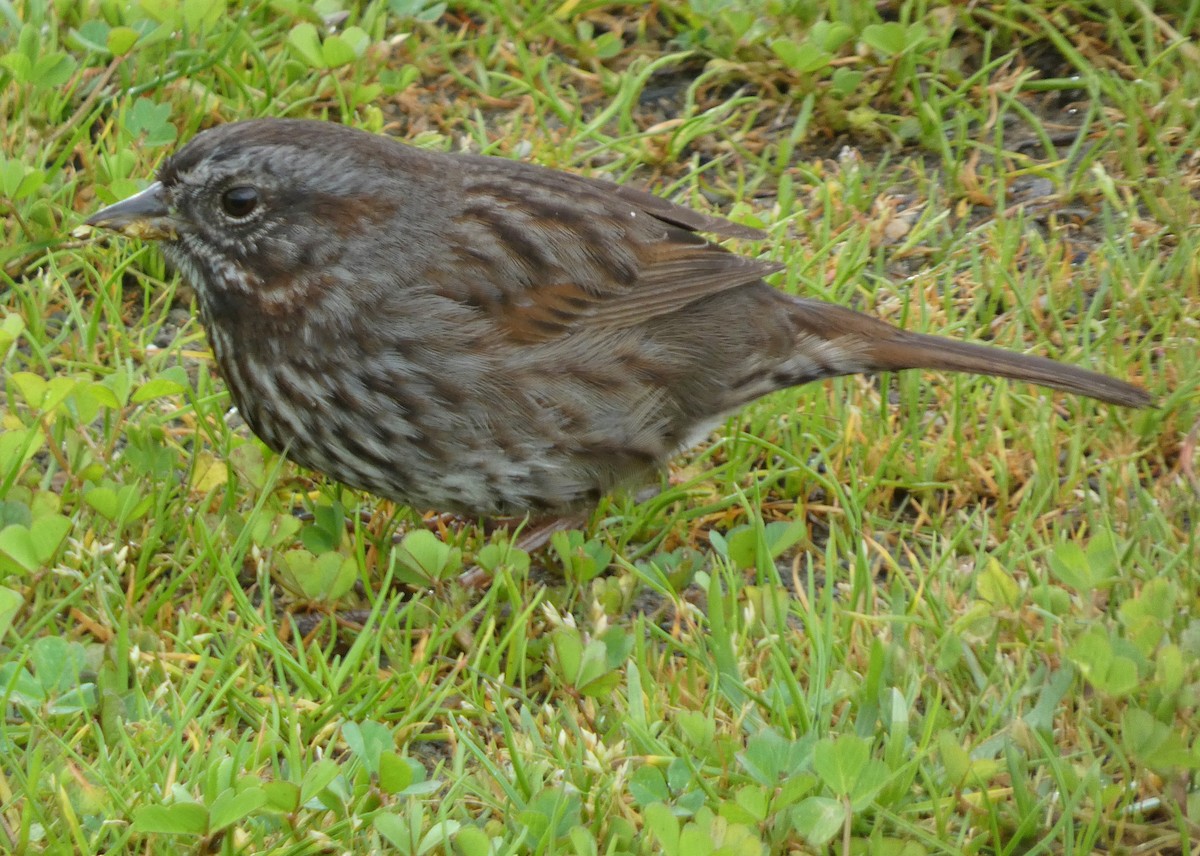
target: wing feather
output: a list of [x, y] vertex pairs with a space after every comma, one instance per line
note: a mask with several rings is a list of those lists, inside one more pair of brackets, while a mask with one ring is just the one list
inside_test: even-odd
[[487, 311], [512, 341], [525, 344], [548, 341], [588, 327], [625, 328], [677, 310], [706, 297], [759, 280], [783, 267], [776, 263], [737, 255], [697, 234], [703, 232], [745, 239], [764, 238], [761, 231], [681, 206], [642, 190], [511, 161], [469, 156], [473, 162], [457, 214], [449, 219], [460, 228], [459, 245], [472, 248], [459, 265], [438, 272], [439, 293]]

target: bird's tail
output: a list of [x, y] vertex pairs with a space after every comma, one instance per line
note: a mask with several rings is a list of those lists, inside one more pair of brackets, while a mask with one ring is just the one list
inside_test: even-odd
[[830, 350], [848, 354], [846, 371], [833, 370], [828, 374], [846, 374], [861, 371], [886, 371], [910, 369], [953, 371], [1010, 378], [1065, 391], [1128, 407], [1144, 407], [1153, 403], [1152, 397], [1141, 387], [1108, 376], [1045, 358], [929, 335], [904, 331], [878, 320], [841, 306], [808, 299], [798, 299], [795, 317], [802, 338], [818, 337], [827, 341]]

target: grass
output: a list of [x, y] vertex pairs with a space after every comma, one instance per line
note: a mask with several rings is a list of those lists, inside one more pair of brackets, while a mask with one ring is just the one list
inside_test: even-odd
[[[0, 1], [3, 430], [0, 446], [0, 852], [885, 854], [1196, 853], [1200, 848], [1200, 546], [1197, 538], [1200, 330], [1199, 4], [1045, 2], [826, 4], [807, 2], [368, 2], [75, 2]], [[994, 380], [917, 375], [846, 379], [777, 394], [743, 411], [705, 446], [675, 461], [657, 493], [606, 498], [587, 525], [530, 558], [479, 524], [421, 524], [419, 513], [340, 489], [270, 454], [231, 413], [190, 298], [152, 248], [75, 232], [85, 215], [142, 187], [164, 156], [204, 126], [259, 115], [330, 118], [443, 149], [470, 149], [628, 181], [767, 229], [770, 240], [740, 248], [786, 262], [778, 287], [857, 306], [905, 326], [1051, 355], [1144, 383], [1161, 406], [1136, 413]], [[482, 592], [455, 581], [473, 563], [494, 575]]]

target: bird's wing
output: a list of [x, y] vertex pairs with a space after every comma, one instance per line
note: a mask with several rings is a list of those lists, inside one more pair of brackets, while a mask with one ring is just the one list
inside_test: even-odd
[[516, 162], [474, 157], [448, 220], [458, 232], [447, 243], [456, 254], [432, 273], [441, 295], [486, 310], [514, 342], [533, 343], [554, 339], [581, 328], [625, 328], [674, 311], [710, 295], [756, 281], [782, 268], [780, 264], [736, 255], [700, 236], [698, 232], [753, 239], [764, 236], [757, 230], [685, 208], [641, 190]]

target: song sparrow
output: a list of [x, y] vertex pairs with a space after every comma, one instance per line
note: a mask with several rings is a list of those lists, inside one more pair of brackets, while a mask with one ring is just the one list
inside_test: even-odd
[[156, 241], [193, 287], [218, 365], [241, 413], [263, 442], [301, 464], [353, 486], [417, 507], [491, 515], [559, 512], [593, 503], [613, 487], [645, 476], [668, 458], [702, 438], [731, 412], [769, 392], [823, 378], [872, 371], [926, 368], [1005, 376], [1133, 407], [1149, 404], [1148, 393], [1128, 383], [1041, 358], [904, 331], [841, 306], [783, 294], [762, 280], [782, 265], [733, 254], [696, 233], [759, 239], [758, 231], [676, 205], [643, 191], [510, 160], [421, 150], [378, 135], [322, 122], [266, 119], [229, 124], [202, 132], [165, 162], [149, 188], [90, 217], [89, 224]]

